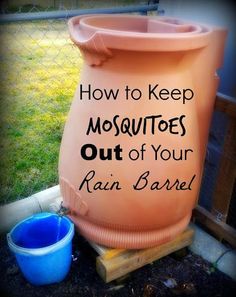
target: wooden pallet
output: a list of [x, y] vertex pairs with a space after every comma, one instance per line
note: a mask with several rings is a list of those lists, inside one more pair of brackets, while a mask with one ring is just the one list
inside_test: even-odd
[[[101, 277], [106, 283], [124, 276], [129, 273], [143, 266], [179, 250], [191, 244], [193, 240], [194, 232], [193, 228], [189, 227], [183, 232], [179, 235], [173, 240], [161, 245], [154, 247], [145, 249], [137, 250], [117, 249], [105, 247], [90, 241], [89, 242], [90, 246], [99, 254], [96, 258], [96, 269], [98, 273]], [[59, 209], [60, 206], [58, 201], [53, 205], [54, 211]]]
[[96, 270], [103, 280], [107, 283], [111, 281], [121, 277], [143, 266], [170, 254], [187, 246], [191, 244], [193, 240], [194, 233], [193, 229], [189, 227], [181, 234], [171, 241], [156, 247], [139, 250], [114, 249], [101, 246], [91, 241], [90, 244], [93, 248], [99, 255], [96, 259]]

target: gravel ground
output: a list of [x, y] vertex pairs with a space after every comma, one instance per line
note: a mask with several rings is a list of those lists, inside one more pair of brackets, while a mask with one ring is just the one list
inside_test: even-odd
[[9, 250], [5, 238], [0, 238], [1, 247], [0, 248], [0, 286], [1, 292], [0, 296], [19, 297], [62, 297], [70, 296], [96, 297], [125, 296], [140, 297], [169, 296], [215, 296], [232, 296], [233, 292], [236, 292], [236, 283], [231, 279], [219, 271], [212, 269], [211, 265], [200, 257], [189, 252], [182, 254], [179, 253], [168, 256], [129, 274], [127, 277], [105, 284], [96, 272], [95, 267], [95, 253], [82, 238], [75, 236], [73, 243], [73, 252], [76, 260], [72, 262], [72, 266], [69, 274], [63, 282], [57, 284], [40, 287], [36, 287], [29, 284], [23, 277], [16, 264], [14, 257]]

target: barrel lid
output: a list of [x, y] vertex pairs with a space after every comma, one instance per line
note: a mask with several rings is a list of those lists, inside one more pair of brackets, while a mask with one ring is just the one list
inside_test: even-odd
[[180, 51], [200, 48], [206, 46], [209, 42], [209, 36], [212, 31], [211, 27], [195, 23], [168, 17], [150, 16], [122, 15], [87, 15], [75, 17], [69, 20], [69, 27], [72, 40], [80, 46], [83, 46], [87, 48], [94, 47], [98, 51], [101, 49], [101, 44], [108, 49], [132, 50], [139, 51]]

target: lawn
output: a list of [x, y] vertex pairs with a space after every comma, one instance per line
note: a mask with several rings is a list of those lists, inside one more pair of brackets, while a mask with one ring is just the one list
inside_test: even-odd
[[79, 77], [82, 63], [82, 59], [79, 51], [72, 43], [69, 38], [66, 21], [47, 20], [49, 21], [42, 21], [9, 24], [0, 26], [1, 42], [0, 62], [1, 72], [0, 85], [1, 89], [0, 112], [0, 170], [1, 184], [0, 203], [2, 204], [22, 198], [59, 183], [57, 170], [59, 150], [64, 125]]
[[[59, 150], [63, 129], [76, 86], [79, 80], [82, 60], [79, 50], [70, 42], [66, 20], [47, 20], [41, 21], [22, 22], [0, 25], [0, 37], [1, 41], [0, 54], [0, 87], [1, 91], [0, 102], [0, 204], [6, 203], [29, 196], [36, 192], [54, 185], [58, 183], [58, 174], [57, 170]], [[120, 0], [106, 1], [82, 0], [78, 3], [80, 8], [119, 6], [130, 4], [139, 4], [141, 0]], [[22, 12], [33, 8], [27, 4], [26, 7], [21, 7]], [[19, 11], [19, 7], [15, 7], [12, 11]], [[36, 10], [46, 10], [38, 6]], [[69, 5], [64, 9], [70, 9]]]

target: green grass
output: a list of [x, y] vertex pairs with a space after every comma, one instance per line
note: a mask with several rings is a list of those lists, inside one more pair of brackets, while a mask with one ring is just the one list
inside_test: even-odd
[[82, 61], [79, 51], [69, 39], [66, 22], [54, 20], [2, 25], [0, 30], [2, 44], [0, 55], [0, 65], [1, 69], [0, 80], [1, 93], [0, 108], [0, 171], [1, 183], [0, 200], [1, 204], [19, 199], [30, 195], [38, 191], [54, 185], [58, 183], [58, 172], [57, 172], [59, 149], [64, 125], [79, 77]]
[[[1, 91], [0, 102], [0, 204], [7, 203], [30, 195], [58, 183], [58, 162], [59, 150], [63, 129], [72, 99], [79, 79], [82, 63], [82, 59], [78, 49], [70, 42], [66, 21], [48, 20], [42, 21], [22, 22], [0, 25], [0, 39], [1, 43], [0, 52], [0, 87]], [[82, 0], [78, 3], [80, 8], [118, 6], [130, 4], [139, 4], [141, 0], [121, 0], [107, 1]], [[32, 8], [28, 5], [25, 10]]]

